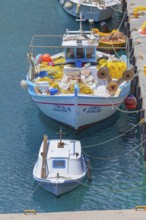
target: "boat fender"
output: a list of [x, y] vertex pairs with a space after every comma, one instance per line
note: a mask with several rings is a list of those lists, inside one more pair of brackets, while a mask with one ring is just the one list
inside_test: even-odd
[[79, 14], [80, 12], [81, 5], [79, 4], [77, 4], [76, 7], [76, 14]]
[[27, 84], [26, 80], [22, 79], [24, 80], [21, 80], [20, 84], [22, 88], [25, 88], [23, 89], [27, 88], [28, 85]]
[[102, 32], [106, 33], [110, 33], [111, 31], [111, 30], [107, 24], [106, 22], [102, 22], [101, 21], [100, 26], [102, 30]]
[[124, 103], [127, 109], [132, 110], [130, 109], [135, 109], [137, 106], [137, 100], [135, 96], [131, 94], [129, 94], [125, 100]]
[[74, 5], [70, 2], [66, 2], [64, 6], [66, 9], [71, 10], [73, 6]]

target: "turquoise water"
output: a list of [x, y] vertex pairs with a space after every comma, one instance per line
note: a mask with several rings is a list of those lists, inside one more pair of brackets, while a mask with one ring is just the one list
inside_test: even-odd
[[[75, 138], [80, 140], [85, 152], [90, 158], [93, 170], [92, 171], [93, 182], [89, 182], [86, 178], [82, 185], [75, 190], [62, 196], [58, 199], [39, 187], [32, 177], [32, 172], [37, 156], [42, 138], [45, 133], [51, 138], [58, 138], [59, 124], [50, 120], [40, 112], [32, 101], [27, 92], [20, 87], [20, 81], [25, 77], [28, 67], [26, 56], [32, 35], [37, 34], [47, 34], [62, 33], [69, 27], [76, 28], [78, 24], [75, 23], [75, 19], [63, 11], [57, 0], [1, 0], [0, 15], [0, 27], [1, 31], [0, 38], [0, 46], [1, 50], [0, 57], [0, 124], [0, 153], [1, 157], [0, 162], [0, 213], [19, 213], [26, 209], [35, 209], [39, 212], [72, 211], [79, 210], [128, 209], [132, 208], [136, 205], [144, 205], [146, 201], [146, 168], [143, 159], [143, 149], [140, 145], [140, 125], [126, 133], [124, 133], [138, 123], [136, 114], [126, 114], [118, 111], [112, 118], [93, 127], [85, 130], [76, 135], [69, 129], [63, 126], [63, 130], [66, 134], [63, 138]], [[118, 28], [121, 17], [117, 12], [113, 18], [108, 21], [108, 24]], [[114, 140], [98, 146], [87, 148], [87, 146], [98, 144], [107, 141], [117, 136], [121, 136]], [[83, 27], [89, 27], [86, 22]]]

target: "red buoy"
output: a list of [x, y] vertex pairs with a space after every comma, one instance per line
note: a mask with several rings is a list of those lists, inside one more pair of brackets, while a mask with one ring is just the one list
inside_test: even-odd
[[129, 95], [128, 95], [124, 102], [125, 105], [127, 109], [135, 109], [137, 105], [137, 100], [135, 96], [131, 94]]
[[47, 62], [53, 61], [52, 60], [49, 54], [43, 54], [41, 57], [42, 61]]

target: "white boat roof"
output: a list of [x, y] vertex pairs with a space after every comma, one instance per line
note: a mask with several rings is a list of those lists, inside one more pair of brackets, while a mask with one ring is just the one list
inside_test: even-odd
[[62, 45], [64, 47], [97, 47], [99, 43], [98, 44], [98, 40], [97, 37], [90, 32], [88, 30], [87, 32], [85, 31], [81, 33], [80, 31], [71, 31], [67, 30], [66, 33], [65, 35], [64, 33]]
[[112, 6], [120, 3], [120, 1], [118, 0], [104, 0], [100, 2], [99, 0], [91, 0], [93, 1], [89, 0], [71, 0], [69, 1], [76, 4], [87, 5], [91, 6], [95, 7], [93, 6], [97, 7], [103, 5], [108, 6]]
[[[80, 141], [76, 140], [67, 140], [63, 139], [62, 142], [63, 144], [64, 142], [64, 147], [58, 147], [58, 143], [60, 142], [60, 139], [56, 139], [58, 140], [49, 140], [49, 145], [48, 150], [47, 159], [52, 158], [71, 158], [69, 159], [76, 157], [76, 154], [81, 155], [81, 145]], [[41, 146], [40, 153], [40, 158], [41, 156], [42, 148]]]

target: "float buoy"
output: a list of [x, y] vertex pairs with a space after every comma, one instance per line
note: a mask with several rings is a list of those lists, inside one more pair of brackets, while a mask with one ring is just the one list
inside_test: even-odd
[[50, 54], [44, 54], [40, 56], [42, 57], [41, 58], [42, 62], [47, 62], [49, 66], [53, 66], [54, 64], [52, 58], [51, 59]]
[[111, 78], [109, 73], [109, 69], [107, 67], [103, 66], [101, 67], [100, 67], [97, 73], [98, 78], [103, 80], [107, 80], [109, 83], [111, 80]]
[[137, 100], [135, 96], [131, 94], [129, 95], [128, 95], [124, 102], [125, 105], [127, 109], [135, 109], [137, 105]]
[[66, 2], [64, 6], [66, 9], [71, 10], [73, 8], [73, 4], [70, 2]]
[[52, 60], [49, 54], [45, 54], [41, 55], [41, 60], [44, 62], [48, 62], [52, 61]]
[[22, 88], [25, 88], [23, 89], [27, 88], [27, 84], [26, 80], [21, 80], [20, 84]]

